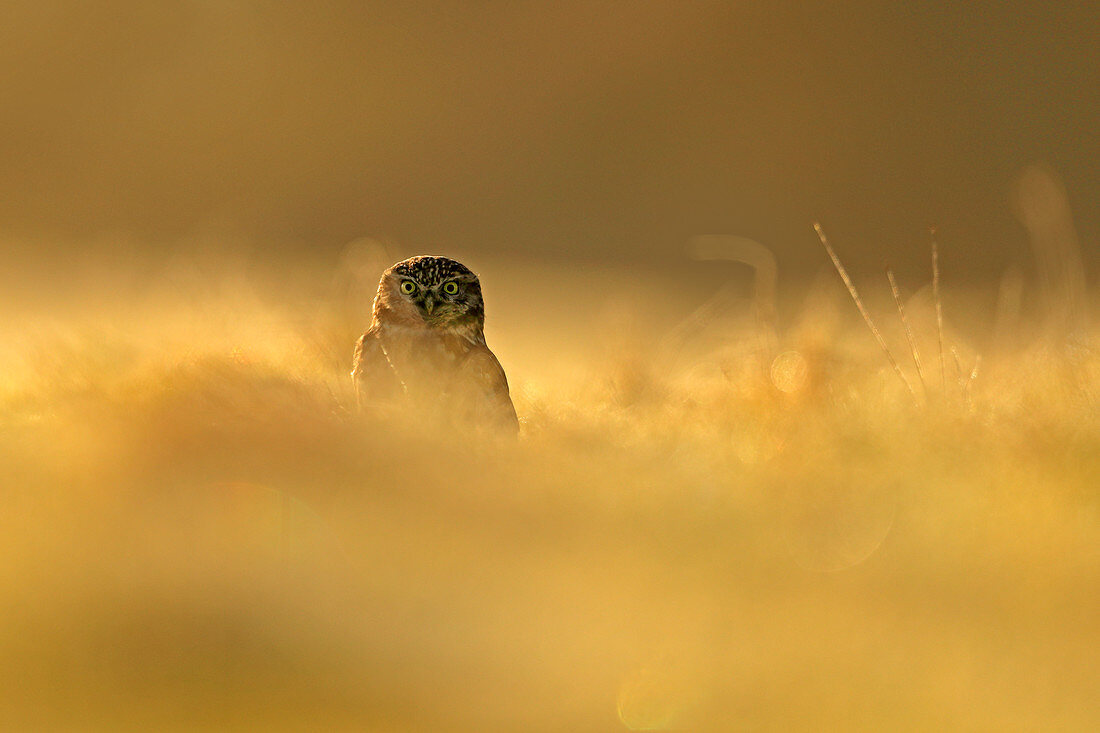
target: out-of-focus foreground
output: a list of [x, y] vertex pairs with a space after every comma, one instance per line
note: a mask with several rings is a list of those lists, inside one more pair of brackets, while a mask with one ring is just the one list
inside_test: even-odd
[[[611, 730], [1100, 730], [1100, 365], [1094, 284], [1100, 261], [1100, 2], [1089, 0], [928, 3], [840, 2], [495, 2], [4, 0], [0, 15], [0, 730], [606, 731]], [[350, 361], [382, 268], [415, 253], [453, 256], [480, 274], [486, 295], [488, 344], [506, 369], [523, 429], [514, 442], [446, 433], [410, 408], [377, 417], [353, 410]], [[809, 224], [820, 217], [896, 364], [871, 335]], [[939, 226], [942, 279], [934, 293], [927, 226]], [[899, 303], [880, 267], [892, 264]]]
[[923, 371], [918, 377], [885, 280], [855, 277], [916, 396], [896, 378], [831, 270], [777, 299], [763, 276], [752, 298], [721, 287], [727, 265], [693, 265], [677, 272], [565, 270], [506, 262], [471, 262], [486, 285], [489, 339], [509, 373], [524, 432], [518, 442], [478, 442], [434, 432], [409, 414], [382, 425], [353, 413], [348, 374], [353, 337], [365, 326], [372, 288], [389, 252], [360, 242], [338, 262], [273, 273], [243, 259], [188, 257], [146, 267], [72, 265], [79, 278], [29, 274], [4, 306], [0, 402], [0, 727], [7, 729], [338, 729], [377, 730], [1096, 729], [1100, 724], [1100, 596], [1100, 357], [1085, 318], [1030, 300], [1030, 283], [1010, 274], [997, 288], [965, 290], [945, 277], [943, 364], [927, 275], [898, 272]]

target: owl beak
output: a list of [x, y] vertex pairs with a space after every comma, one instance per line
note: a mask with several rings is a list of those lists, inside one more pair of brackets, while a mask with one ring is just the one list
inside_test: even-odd
[[424, 300], [423, 306], [427, 314], [430, 315], [432, 314], [434, 308], [435, 302], [431, 295], [427, 295]]

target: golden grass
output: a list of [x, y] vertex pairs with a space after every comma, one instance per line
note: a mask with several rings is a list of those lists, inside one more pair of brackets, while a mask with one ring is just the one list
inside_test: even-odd
[[[553, 289], [526, 290], [531, 270], [503, 265], [482, 270], [489, 300], [490, 341], [508, 370], [524, 428], [520, 441], [476, 444], [435, 433], [402, 414], [383, 427], [355, 414], [347, 371], [367, 289], [296, 271], [297, 286], [248, 276], [154, 277], [144, 289], [80, 294], [8, 314], [0, 381], [0, 728], [9, 730], [250, 729], [422, 731], [797, 730], [1088, 730], [1100, 727], [1100, 492], [1100, 368], [1095, 335], [1074, 350], [1023, 347], [994, 360], [944, 399], [919, 410], [886, 369], [835, 280], [789, 320], [774, 354], [761, 351], [756, 333], [717, 322], [664, 349], [670, 303], [690, 313], [694, 287], [663, 286], [656, 304], [645, 272], [622, 277], [538, 270]], [[936, 340], [935, 322], [908, 308], [916, 339]], [[947, 290], [944, 337], [965, 348]]]

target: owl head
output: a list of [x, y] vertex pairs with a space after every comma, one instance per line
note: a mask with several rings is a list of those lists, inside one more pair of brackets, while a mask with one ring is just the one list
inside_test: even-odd
[[481, 288], [478, 278], [471, 270], [455, 260], [437, 256], [416, 256], [393, 265], [383, 273], [374, 305], [374, 317], [377, 322], [455, 332], [470, 336], [480, 336], [484, 325], [484, 309]]

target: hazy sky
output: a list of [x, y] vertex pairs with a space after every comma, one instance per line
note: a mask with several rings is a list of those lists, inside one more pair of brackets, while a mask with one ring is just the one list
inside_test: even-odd
[[776, 249], [785, 268], [818, 266], [821, 258], [809, 222], [819, 217], [857, 265], [923, 263], [926, 226], [936, 222], [961, 265], [996, 268], [1027, 251], [1007, 198], [1014, 178], [1028, 163], [1046, 162], [1064, 177], [1087, 255], [1094, 265], [1100, 228], [1100, 2], [904, 2], [768, 3], [734, 2], [256, 2], [16, 2], [0, 5], [0, 235], [78, 239], [122, 231], [155, 243], [220, 227], [325, 253], [360, 235], [386, 236], [427, 251], [466, 250], [618, 258], [631, 251], [672, 257], [692, 234], [721, 232], [750, 236]]

